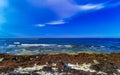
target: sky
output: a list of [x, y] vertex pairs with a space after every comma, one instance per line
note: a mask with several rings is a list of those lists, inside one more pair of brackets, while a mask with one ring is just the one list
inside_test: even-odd
[[120, 38], [120, 0], [0, 0], [0, 38], [79, 38], [83, 37], [90, 38]]

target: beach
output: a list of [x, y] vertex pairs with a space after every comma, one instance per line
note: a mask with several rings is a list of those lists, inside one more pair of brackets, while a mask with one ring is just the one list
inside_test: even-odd
[[0, 54], [0, 75], [120, 75], [120, 53], [102, 54], [90, 53], [86, 53], [70, 54], [66, 54], [60, 53], [62, 54], [50, 54], [32, 55], [16, 55], [4, 54]]
[[0, 0], [0, 75], [120, 75], [120, 0]]
[[21, 39], [16, 38], [14, 39], [0, 39], [0, 75], [120, 75], [120, 39], [112, 39], [88, 38], [83, 39], [81, 38], [70, 38], [72, 39], [59, 38], [53, 39], [55, 38], [50, 39], [46, 38], [42, 39], [41, 38], [37, 39], [25, 39], [21, 38]]

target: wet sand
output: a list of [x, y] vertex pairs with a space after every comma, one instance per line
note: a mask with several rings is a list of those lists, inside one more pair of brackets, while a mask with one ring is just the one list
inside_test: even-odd
[[74, 55], [66, 54], [54, 54], [36, 55], [16, 55], [4, 54], [0, 54], [0, 75], [6, 75], [4, 74], [11, 75], [44, 75], [120, 75], [120, 53], [103, 54], [85, 53], [81, 53], [77, 54], [72, 54]]

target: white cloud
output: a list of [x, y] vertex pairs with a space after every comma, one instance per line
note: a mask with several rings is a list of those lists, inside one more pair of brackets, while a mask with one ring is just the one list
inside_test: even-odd
[[58, 21], [53, 21], [45, 24], [51, 25], [56, 25], [63, 24], [67, 23], [63, 20], [56, 20]]
[[47, 26], [44, 24], [38, 24], [35, 26], [42, 27]]
[[[44, 7], [48, 9], [49, 10], [53, 11], [55, 14], [56, 15], [57, 15], [59, 19], [62, 19], [69, 18], [77, 14], [78, 13], [82, 14], [85, 13], [93, 12], [97, 10], [99, 10], [105, 8], [109, 8], [114, 7], [120, 5], [120, 1], [111, 2], [114, 0], [99, 1], [95, 0], [97, 1], [93, 0], [92, 1], [86, 0], [85, 2], [87, 3], [80, 5], [79, 3], [79, 5], [74, 1], [76, 0], [27, 0], [30, 4], [38, 8], [43, 8], [41, 7], [45, 8]], [[82, 4], [82, 1], [81, 2]]]
[[105, 7], [103, 4], [88, 4], [84, 5], [78, 7], [82, 10], [94, 10], [101, 9]]
[[67, 23], [63, 20], [58, 20], [56, 21], [52, 21], [47, 23], [41, 24], [36, 24], [36, 26], [41, 27], [43, 27], [47, 25], [59, 25]]
[[74, 0], [28, 0], [28, 2], [32, 5], [36, 7], [41, 7], [39, 8], [44, 7], [50, 10], [51, 10], [56, 13], [59, 18], [61, 19], [68, 18], [80, 12], [84, 12], [87, 11], [88, 12], [90, 10], [96, 10], [100, 9], [104, 7], [104, 4], [99, 3], [97, 4], [93, 4], [89, 3], [84, 5], [80, 5], [76, 4]]

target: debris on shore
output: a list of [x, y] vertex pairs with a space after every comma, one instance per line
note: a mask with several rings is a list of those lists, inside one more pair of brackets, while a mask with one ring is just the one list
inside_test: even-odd
[[80, 53], [76, 55], [64, 54], [54, 54], [34, 55], [14, 55], [4, 54], [0, 54], [0, 75], [33, 75], [120, 75], [120, 53], [102, 54], [98, 54]]

